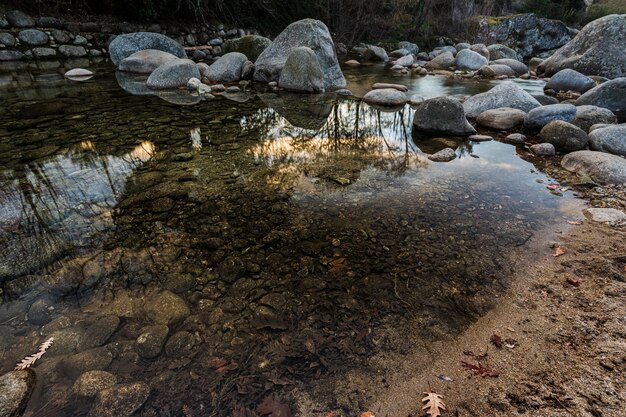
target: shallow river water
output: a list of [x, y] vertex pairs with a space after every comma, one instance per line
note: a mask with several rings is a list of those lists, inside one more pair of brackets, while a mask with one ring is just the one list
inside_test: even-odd
[[[451, 338], [488, 310], [511, 276], [510, 253], [556, 221], [578, 215], [582, 203], [567, 192], [560, 196], [545, 187], [552, 180], [517, 153], [516, 147], [496, 141], [477, 143], [450, 138], [419, 138], [411, 132], [412, 108], [384, 113], [354, 99], [250, 91], [182, 107], [179, 98], [133, 95], [121, 88], [111, 67], [103, 65], [95, 78], [82, 84], [64, 80], [61, 69], [0, 68], [0, 374], [10, 370], [48, 338], [55, 337], [52, 347], [34, 366], [39, 381], [26, 416], [86, 416], [93, 404], [74, 383], [85, 371], [106, 370], [121, 384], [144, 382], [151, 391], [138, 416], [254, 416], [253, 409], [269, 394], [288, 402], [293, 391], [314, 393], [323, 383], [337, 383], [345, 371], [371, 367], [367, 359], [380, 353], [409, 351], [416, 341], [405, 338], [407, 332], [426, 341]], [[490, 88], [492, 82], [456, 81], [437, 76], [396, 78], [374, 67], [345, 70], [351, 89], [360, 96], [375, 81], [403, 82], [423, 97], [474, 95]], [[329, 397], [314, 399], [322, 404], [321, 415], [333, 408], [354, 416], [362, 400]], [[449, 163], [432, 163], [423, 155], [452, 146], [459, 158]], [[530, 93], [541, 94], [541, 82], [520, 82]], [[132, 80], [120, 80], [127, 90], [139, 92]]]

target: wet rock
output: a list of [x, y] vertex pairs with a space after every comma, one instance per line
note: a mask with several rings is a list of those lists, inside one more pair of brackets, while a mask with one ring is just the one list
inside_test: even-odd
[[413, 121], [414, 129], [431, 134], [447, 134], [457, 136], [468, 136], [476, 133], [476, 131], [466, 119], [463, 107], [458, 100], [446, 97], [439, 97], [424, 101], [416, 110]]
[[518, 76], [523, 75], [528, 73], [528, 67], [524, 64], [514, 59], [499, 59], [491, 61], [493, 64], [497, 64], [509, 66]]
[[589, 140], [588, 135], [581, 129], [571, 124], [561, 120], [557, 120], [549, 123], [542, 129], [539, 135], [542, 140], [553, 145], [558, 151], [565, 152], [570, 152], [580, 150], [586, 147]]
[[583, 211], [584, 215], [589, 219], [593, 221], [603, 223], [607, 223], [611, 225], [617, 225], [626, 222], [626, 214], [622, 211], [612, 208], [588, 208]]
[[376, 105], [393, 107], [398, 106], [402, 106], [406, 104], [407, 100], [406, 94], [402, 92], [395, 89], [376, 89], [367, 93], [363, 98], [366, 103]]
[[389, 58], [387, 52], [381, 47], [373, 45], [368, 45], [363, 53], [363, 58], [367, 61], [377, 61], [388, 62]]
[[60, 45], [58, 50], [60, 54], [67, 58], [79, 58], [87, 56], [87, 51], [83, 46], [67, 45]]
[[515, 145], [524, 145], [526, 140], [526, 136], [522, 134], [518, 133], [514, 133], [509, 135], [502, 139], [502, 142]]
[[57, 51], [53, 48], [46, 48], [41, 47], [37, 48], [33, 48], [32, 51], [34, 57], [44, 59], [53, 57], [57, 55]]
[[99, 392], [94, 403], [87, 417], [129, 417], [137, 411], [146, 401], [150, 393], [150, 387], [142, 382], [137, 383], [121, 384], [106, 389]]
[[178, 59], [175, 55], [162, 51], [154, 49], [148, 49], [136, 52], [123, 59], [119, 62], [118, 69], [119, 71], [142, 74], [150, 74], [160, 66], [171, 61]]
[[555, 146], [549, 143], [539, 143], [541, 144], [536, 144], [531, 146], [530, 148], [532, 152], [536, 155], [541, 156], [554, 156], [556, 153]]
[[39, 299], [32, 304], [29, 309], [27, 315], [30, 322], [36, 325], [43, 325], [48, 323], [51, 319], [54, 311], [54, 306], [50, 305], [48, 301], [44, 299]]
[[617, 118], [613, 112], [608, 109], [589, 105], [583, 105], [581, 106], [577, 106], [576, 111], [576, 118], [572, 123], [587, 132], [589, 132], [592, 126], [598, 124], [613, 124], [617, 122]]
[[45, 45], [49, 42], [49, 38], [47, 34], [39, 30], [33, 29], [27, 29], [19, 32], [18, 37], [21, 43], [28, 45], [34, 46], [38, 46]]
[[426, 64], [425, 67], [430, 70], [448, 69], [455, 64], [455, 60], [454, 55], [450, 52], [444, 52], [433, 59]]
[[149, 326], [142, 329], [142, 332], [136, 341], [136, 351], [142, 358], [151, 359], [156, 358], [161, 353], [169, 332], [168, 326], [164, 325], [156, 325], [154, 326]]
[[62, 44], [66, 44], [71, 42], [71, 37], [69, 32], [57, 29], [51, 30], [51, 34], [53, 38], [57, 43]]
[[193, 288], [196, 284], [196, 280], [191, 274], [187, 274], [175, 273], [168, 276], [165, 286], [167, 289], [177, 294], [183, 293]]
[[80, 375], [74, 383], [72, 387], [72, 394], [83, 397], [94, 397], [101, 391], [113, 387], [117, 382], [117, 377], [110, 373], [99, 370], [85, 372]]
[[62, 364], [65, 374], [70, 378], [75, 379], [85, 372], [95, 370], [104, 370], [112, 363], [112, 353], [105, 347], [99, 347], [82, 352], [71, 356], [65, 359]]
[[11, 10], [6, 13], [6, 19], [10, 25], [16, 28], [26, 28], [35, 26], [35, 21], [28, 15], [18, 10]]
[[[480, 77], [485, 78], [494, 78], [498, 75], [496, 71], [492, 66], [488, 65], [484, 65], [477, 72]], [[509, 69], [511, 68], [504, 66], [507, 68], [513, 73], [512, 69]]]
[[561, 166], [566, 170], [590, 177], [595, 181], [602, 184], [626, 184], [626, 159], [619, 156], [597, 151], [577, 151], [568, 154], [561, 160]]
[[179, 331], [172, 335], [167, 342], [165, 346], [165, 351], [168, 357], [175, 358], [179, 358], [189, 356], [192, 352], [195, 345], [195, 339], [194, 335], [186, 331]]
[[183, 46], [169, 37], [156, 33], [142, 32], [123, 34], [116, 37], [109, 45], [109, 52], [111, 59], [116, 66], [125, 58], [139, 51], [151, 49], [163, 51], [180, 58], [186, 58], [186, 54]]
[[417, 55], [419, 52], [419, 48], [417, 44], [406, 41], [402, 41], [398, 43], [398, 47], [401, 49], [407, 50], [409, 54]]
[[522, 124], [526, 115], [524, 111], [518, 109], [508, 108], [500, 108], [496, 109], [488, 110], [480, 114], [476, 120], [477, 123], [482, 126], [497, 130], [508, 130]]
[[9, 33], [4, 32], [0, 32], [0, 44], [11, 47], [11, 46], [15, 46], [15, 45], [17, 41], [15, 37]]
[[180, 297], [169, 291], [164, 291], [146, 302], [144, 309], [149, 319], [155, 323], [159, 324], [170, 325], [180, 322], [190, 315], [190, 311], [185, 301]]
[[409, 104], [412, 106], [417, 106], [423, 103], [425, 100], [423, 96], [415, 94], [416, 95], [412, 95], [409, 100]]
[[262, 36], [254, 35], [248, 35], [234, 39], [230, 39], [225, 42], [223, 46], [224, 50], [224, 53], [237, 52], [244, 54], [250, 61], [255, 62], [263, 51], [271, 45], [271, 40]]
[[435, 162], [448, 162], [454, 160], [457, 156], [455, 151], [451, 148], [446, 148], [444, 149], [439, 151], [434, 154], [428, 156], [428, 159]]
[[0, 376], [0, 417], [17, 417], [22, 416], [24, 411], [31, 396], [36, 382], [36, 376], [34, 370], [26, 369], [28, 370], [14, 371]]
[[493, 44], [486, 47], [489, 52], [489, 59], [493, 60], [504, 59], [510, 59], [517, 60], [518, 56], [516, 51], [504, 45], [500, 44]]
[[410, 53], [408, 50], [401, 48], [388, 53], [388, 55], [390, 58], [394, 58], [396, 59], [401, 58], [410, 54]]
[[464, 49], [457, 53], [455, 60], [455, 65], [458, 70], [463, 70], [474, 71], [479, 70], [483, 66], [488, 64], [488, 60], [483, 56], [475, 52], [468, 49]]
[[404, 85], [400, 84], [382, 83], [376, 83], [372, 85], [372, 89], [394, 89], [399, 91], [406, 92], [408, 91], [408, 87]]
[[617, 155], [626, 156], [626, 124], [621, 124], [619, 125], [605, 127], [593, 130], [589, 135], [590, 141], [590, 149], [594, 151], [606, 152]]
[[485, 111], [505, 107], [518, 109], [527, 112], [535, 108], [540, 107], [540, 103], [530, 95], [512, 82], [505, 82], [484, 93], [473, 96], [467, 99], [463, 104], [467, 117], [472, 118], [476, 118]]
[[585, 105], [592, 105], [608, 109], [617, 115], [626, 115], [626, 78], [618, 78], [613, 80], [603, 83], [593, 88], [585, 93], [577, 99], [575, 104], [578, 106]]
[[599, 75], [609, 78], [626, 77], [626, 63], [623, 46], [626, 42], [626, 15], [613, 14], [596, 20], [586, 25], [579, 34], [540, 65], [538, 70], [548, 76], [555, 74], [564, 69], [569, 68], [587, 75]]
[[458, 43], [454, 46], [457, 51], [457, 53], [464, 49], [468, 49], [472, 46], [468, 43], [462, 42], [460, 43]]
[[68, 319], [64, 317], [60, 317], [54, 320], [44, 327], [41, 332], [44, 336], [54, 337], [55, 341], [51, 348], [48, 350], [48, 354], [52, 356], [60, 354], [66, 354], [85, 351], [85, 350], [104, 345], [118, 328], [120, 321], [117, 316], [110, 315], [94, 317], [88, 320], [82, 321], [71, 327]]
[[313, 50], [307, 47], [297, 47], [291, 51], [281, 73], [278, 84], [282, 88], [288, 91], [308, 93], [319, 93], [324, 92], [324, 76], [317, 57]]
[[492, 141], [493, 139], [493, 137], [486, 135], [470, 135], [468, 138], [468, 140], [476, 142], [481, 142]]
[[244, 54], [237, 52], [233, 52], [225, 54], [221, 57], [210, 66], [204, 78], [204, 82], [217, 83], [229, 83], [238, 81], [242, 79], [242, 74], [243, 68], [248, 59]]
[[196, 64], [192, 60], [184, 59], [180, 59], [167, 62], [153, 71], [146, 82], [146, 86], [151, 89], [156, 90], [176, 89], [177, 88], [186, 87], [186, 86], [190, 78], [200, 78], [200, 74]]
[[226, 282], [231, 283], [235, 282], [245, 271], [245, 265], [241, 259], [237, 257], [232, 256], [227, 258], [222, 262], [220, 264], [217, 269], [217, 272], [220, 278], [221, 279]]
[[595, 87], [596, 85], [595, 81], [588, 77], [572, 69], [564, 69], [553, 75], [547, 83], [544, 89], [551, 89], [557, 92], [560, 91], [571, 91], [583, 93]]
[[333, 42], [327, 27], [322, 22], [311, 19], [305, 19], [289, 25], [282, 33], [278, 35], [269, 47], [263, 51], [255, 63], [254, 81], [264, 82], [277, 81], [290, 53], [293, 48], [304, 46], [311, 48], [316, 54], [324, 76], [324, 87], [326, 91], [330, 91], [347, 87], [347, 84], [337, 60]]
[[359, 61], [355, 60], [349, 60], [344, 63], [344, 64], [348, 66], [359, 66], [361, 65]]
[[524, 127], [527, 129], [540, 129], [552, 121], [557, 120], [571, 122], [575, 120], [576, 116], [576, 106], [569, 104], [554, 104], [540, 107], [530, 110], [526, 116], [524, 122]]
[[560, 103], [558, 99], [554, 97], [550, 96], [542, 95], [533, 95], [533, 96], [541, 105], [545, 106], [554, 104], [558, 104]]

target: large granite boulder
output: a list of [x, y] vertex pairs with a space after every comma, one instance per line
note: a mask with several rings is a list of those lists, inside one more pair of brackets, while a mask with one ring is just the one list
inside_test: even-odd
[[455, 99], [447, 97], [437, 97], [423, 102], [416, 110], [413, 121], [414, 129], [429, 134], [439, 134], [457, 136], [469, 136], [477, 133], [474, 127], [467, 121], [463, 107], [459, 101]]
[[486, 47], [489, 52], [489, 59], [493, 60], [504, 59], [511, 59], [518, 60], [518, 55], [516, 51], [504, 45], [500, 44], [493, 44]]
[[180, 58], [186, 58], [184, 47], [174, 40], [164, 35], [150, 32], [136, 32], [117, 36], [109, 45], [109, 52], [111, 59], [116, 66], [125, 58], [139, 51], [149, 49], [154, 49], [170, 53]]
[[118, 68], [119, 71], [141, 74], [151, 74], [155, 69], [168, 62], [179, 59], [179, 58], [172, 54], [163, 51], [152, 49], [147, 49], [136, 52], [120, 61]]
[[200, 72], [195, 62], [187, 59], [178, 59], [176, 60], [170, 61], [162, 65], [152, 72], [146, 83], [147, 87], [153, 90], [165, 90], [186, 87], [188, 82], [192, 78], [200, 78]]
[[406, 41], [403, 41], [399, 42], [398, 47], [401, 49], [407, 50], [410, 54], [417, 55], [419, 52], [419, 48], [417, 44]]
[[541, 106], [539, 102], [528, 93], [512, 82], [505, 82], [484, 93], [473, 96], [467, 99], [463, 104], [467, 117], [472, 118], [476, 118], [485, 111], [505, 107], [517, 109], [527, 112], [537, 107]]
[[577, 106], [584, 105], [592, 105], [608, 109], [618, 116], [622, 116], [626, 115], [626, 78], [619, 78], [603, 83], [593, 88], [585, 93], [575, 101]]
[[426, 68], [432, 70], [443, 70], [448, 69], [455, 64], [455, 58], [453, 54], [449, 51], [444, 51], [436, 56], [425, 65]]
[[527, 129], [540, 129], [552, 121], [559, 120], [570, 122], [574, 121], [576, 117], [576, 107], [571, 104], [554, 104], [539, 107], [529, 111], [524, 120], [524, 127]]
[[496, 130], [508, 130], [520, 125], [524, 122], [526, 114], [524, 111], [512, 108], [500, 108], [496, 109], [488, 110], [479, 115], [476, 121], [479, 125]]
[[621, 124], [619, 125], [609, 126], [593, 130], [589, 135], [590, 141], [590, 148], [595, 151], [605, 152], [617, 155], [626, 156], [626, 124]]
[[572, 69], [564, 69], [553, 75], [547, 83], [544, 89], [551, 89], [557, 92], [560, 91], [571, 91], [583, 93], [597, 86], [594, 80]]
[[583, 149], [587, 144], [589, 140], [588, 135], [581, 129], [571, 124], [561, 120], [556, 120], [547, 124], [541, 131], [539, 135], [544, 142], [553, 144], [556, 150], [563, 152], [570, 152]]
[[313, 19], [305, 19], [289, 25], [282, 33], [277, 36], [270, 46], [261, 53], [255, 64], [254, 80], [261, 82], [277, 81], [291, 51], [296, 47], [305, 46], [310, 48], [315, 52], [324, 75], [324, 87], [327, 92], [347, 87], [347, 84], [338, 62], [333, 42], [327, 27], [324, 23]]
[[311, 49], [307, 47], [299, 47], [292, 50], [281, 72], [278, 85], [288, 91], [310, 93], [319, 93], [324, 92], [324, 75], [315, 52]]
[[230, 52], [221, 57], [211, 65], [209, 67], [203, 78], [209, 82], [214, 83], [227, 83], [236, 82], [242, 79], [242, 74], [248, 58], [244, 54], [237, 52]]
[[626, 60], [625, 56], [626, 34], [626, 15], [609, 15], [589, 23], [579, 32], [577, 36], [539, 66], [538, 71], [548, 76], [555, 74], [565, 68], [570, 68], [587, 75], [597, 75], [609, 78], [626, 77]]
[[483, 66], [488, 64], [488, 60], [483, 56], [469, 49], [463, 49], [456, 54], [455, 61], [455, 65], [458, 70], [462, 70], [475, 71], [479, 69]]
[[587, 176], [599, 183], [604, 184], [626, 184], [626, 159], [619, 156], [607, 153], [594, 151], [577, 151], [568, 154], [561, 160], [561, 166], [567, 170], [578, 174]]
[[613, 124], [617, 123], [617, 118], [613, 112], [608, 109], [590, 105], [582, 105], [576, 107], [576, 118], [572, 123], [588, 133], [592, 126], [598, 124]]
[[226, 40], [222, 47], [225, 53], [236, 52], [244, 54], [250, 61], [255, 62], [264, 50], [271, 45], [272, 41], [268, 38], [256, 35], [247, 35], [239, 38]]
[[0, 417], [17, 417], [22, 415], [32, 394], [35, 384], [36, 379], [34, 371], [29, 370], [13, 371], [0, 376]]
[[486, 40], [491, 44], [496, 43], [508, 45], [516, 50], [522, 59], [527, 59], [547, 51], [551, 51], [564, 45], [571, 40], [570, 31], [563, 22], [538, 17], [531, 13], [499, 17], [481, 16], [475, 18], [475, 39]]

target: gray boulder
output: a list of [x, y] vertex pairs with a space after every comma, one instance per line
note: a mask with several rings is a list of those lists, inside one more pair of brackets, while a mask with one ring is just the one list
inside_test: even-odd
[[527, 74], [529, 70], [527, 66], [521, 62], [514, 59], [508, 59], [499, 59], [491, 61], [494, 64], [506, 65], [510, 67], [518, 75], [522, 75]]
[[558, 99], [552, 96], [548, 96], [541, 94], [539, 95], [533, 95], [533, 96], [541, 105], [545, 106], [547, 105], [558, 104], [560, 103]]
[[449, 51], [445, 51], [434, 58], [425, 65], [425, 68], [432, 70], [444, 69], [448, 69], [455, 64], [455, 59], [453, 54]]
[[311, 49], [307, 47], [299, 47], [292, 50], [281, 72], [278, 85], [288, 91], [310, 93], [319, 93], [324, 92], [324, 75], [315, 52]]
[[608, 109], [618, 116], [626, 115], [626, 78], [618, 78], [599, 85], [586, 92], [576, 100], [576, 106], [585, 105], [592, 105]]
[[492, 64], [488, 66], [490, 68], [495, 72], [496, 76], [500, 76], [515, 77], [517, 76], [517, 74], [510, 66], [501, 64]]
[[255, 64], [254, 80], [261, 82], [278, 81], [282, 70], [292, 49], [302, 46], [310, 47], [315, 53], [324, 75], [324, 87], [326, 91], [330, 91], [345, 88], [347, 84], [338, 62], [331, 36], [325, 24], [317, 20], [305, 19], [289, 25], [282, 33], [278, 35], [269, 47], [262, 52]]
[[579, 34], [539, 66], [538, 70], [548, 76], [552, 75], [566, 68], [572, 69], [587, 75], [599, 75], [609, 78], [626, 77], [626, 63], [624, 46], [626, 42], [626, 15], [619, 15], [613, 14], [598, 19], [586, 25]]
[[20, 41], [24, 44], [34, 46], [39, 46], [46, 45], [49, 41], [49, 37], [46, 33], [36, 29], [27, 29], [19, 32], [18, 37]]
[[547, 83], [544, 89], [551, 89], [557, 92], [560, 91], [571, 91], [583, 93], [595, 87], [596, 85], [595, 81], [588, 77], [572, 69], [564, 69], [553, 75]]
[[34, 388], [36, 380], [35, 372], [29, 369], [28, 370], [14, 371], [8, 373], [0, 376], [0, 417], [15, 417], [22, 416], [25, 410]]
[[516, 60], [518, 59], [518, 55], [516, 51], [504, 45], [500, 44], [492, 44], [487, 47], [491, 60], [504, 59], [511, 59]]
[[381, 47], [373, 45], [368, 45], [363, 53], [363, 58], [368, 61], [377, 61], [388, 62], [389, 58], [387, 52]]
[[389, 57], [394, 58], [400, 58], [409, 55], [410, 53], [408, 50], [404, 49], [401, 48], [393, 51], [388, 54]]
[[237, 52], [244, 54], [250, 61], [255, 62], [264, 50], [268, 48], [271, 45], [272, 41], [268, 38], [256, 35], [247, 35], [239, 38], [226, 40], [226, 41], [223, 45], [223, 49], [224, 53]]
[[10, 33], [4, 32], [0, 32], [0, 44], [1, 44], [5, 46], [15, 46], [17, 42], [16, 38], [12, 35]]
[[139, 51], [149, 49], [154, 49], [167, 52], [180, 58], [186, 58], [184, 47], [174, 40], [164, 35], [150, 32], [136, 32], [117, 36], [109, 45], [109, 52], [111, 59], [116, 66], [125, 58]]
[[414, 55], [410, 54], [405, 56], [398, 59], [395, 64], [404, 67], [410, 67], [415, 63], [415, 59]]
[[497, 109], [488, 110], [480, 114], [476, 120], [479, 125], [496, 130], [509, 130], [523, 123], [526, 115], [524, 111], [512, 108], [499, 108]]
[[567, 154], [561, 161], [561, 165], [564, 169], [589, 177], [595, 181], [602, 184], [626, 184], [626, 159], [619, 156], [597, 151], [578, 151]]
[[186, 87], [190, 78], [200, 78], [200, 74], [197, 65], [192, 60], [184, 59], [178, 59], [176, 60], [170, 61], [162, 65], [152, 72], [147, 81], [146, 86], [153, 90], [176, 89], [174, 88]]
[[364, 101], [369, 104], [388, 107], [393, 107], [402, 106], [407, 103], [407, 97], [405, 93], [392, 88], [388, 88], [386, 89], [375, 89], [367, 93], [363, 98]]
[[512, 82], [504, 82], [486, 92], [468, 98], [463, 104], [467, 117], [472, 118], [476, 118], [485, 111], [505, 107], [513, 108], [528, 112], [535, 108], [540, 107], [540, 103], [528, 93]]
[[454, 160], [457, 156], [455, 151], [451, 148], [446, 148], [439, 151], [434, 154], [428, 156], [428, 159], [435, 162], [448, 162]]
[[79, 58], [84, 57], [88, 54], [86, 50], [83, 46], [67, 45], [61, 45], [58, 49], [60, 54], [67, 58]]
[[458, 100], [446, 97], [438, 97], [424, 101], [416, 110], [413, 121], [414, 129], [430, 134], [438, 134], [458, 136], [467, 136], [476, 134], [474, 127], [467, 121], [463, 107]]
[[479, 69], [484, 65], [488, 65], [488, 60], [483, 56], [475, 52], [468, 49], [463, 49], [457, 53], [455, 60], [455, 65], [458, 70], [464, 70], [475, 71]]
[[556, 153], [555, 146], [550, 143], [539, 143], [541, 144], [536, 144], [531, 146], [530, 149], [535, 155], [542, 156], [554, 156]]
[[27, 28], [35, 26], [35, 22], [29, 15], [17, 10], [13, 10], [6, 13], [6, 19], [10, 25], [16, 28]]
[[571, 124], [561, 120], [556, 120], [547, 124], [541, 131], [539, 135], [542, 140], [553, 145], [558, 151], [565, 152], [570, 152], [584, 149], [590, 139], [587, 134], [581, 129]]
[[608, 125], [617, 123], [617, 118], [613, 112], [608, 109], [590, 105], [584, 105], [576, 107], [576, 118], [572, 123], [588, 133], [593, 125], [602, 124], [608, 124]]
[[473, 51], [478, 53], [483, 56], [487, 59], [489, 60], [490, 58], [490, 53], [486, 45], [482, 43], [478, 43], [476, 44], [472, 44], [469, 49]]
[[119, 71], [142, 74], [149, 74], [162, 65], [168, 62], [179, 59], [179, 58], [172, 54], [159, 50], [151, 49], [147, 49], [136, 52], [120, 61], [118, 68]]
[[552, 105], [542, 106], [529, 111], [524, 120], [524, 127], [527, 129], [540, 129], [552, 121], [559, 120], [570, 122], [574, 121], [576, 117], [576, 107], [571, 104], [554, 104]]
[[417, 44], [406, 41], [400, 41], [398, 45], [399, 49], [403, 49], [409, 51], [407, 52], [416, 56], [419, 52], [419, 48]]
[[589, 134], [590, 142], [590, 148], [595, 151], [605, 152], [617, 155], [626, 156], [626, 124], [622, 124], [613, 126], [596, 129]]
[[526, 141], [526, 136], [520, 133], [514, 133], [509, 135], [502, 139], [502, 142], [515, 145], [524, 145]]
[[209, 67], [207, 73], [204, 77], [206, 81], [213, 83], [227, 83], [236, 82], [242, 79], [242, 75], [243, 69], [248, 59], [244, 54], [237, 52], [230, 52], [221, 57], [211, 65]]
[[457, 53], [464, 49], [468, 49], [472, 46], [468, 43], [462, 42], [461, 43], [457, 43], [455, 46], [455, 48], [457, 51]]

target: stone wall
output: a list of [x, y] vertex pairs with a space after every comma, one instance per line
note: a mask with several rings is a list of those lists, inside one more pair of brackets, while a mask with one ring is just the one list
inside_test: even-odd
[[143, 31], [162, 33], [173, 38], [186, 47], [189, 57], [199, 60], [211, 59], [222, 54], [222, 44], [227, 39], [240, 37], [249, 34], [259, 34], [253, 29], [226, 28], [222, 25], [185, 25], [135, 24], [123, 22], [116, 23], [76, 22], [63, 21], [53, 17], [44, 17], [34, 18], [21, 12], [11, 11], [4, 18], [0, 18], [0, 61], [41, 60], [71, 58], [94, 58], [106, 56], [110, 42], [119, 34]]

